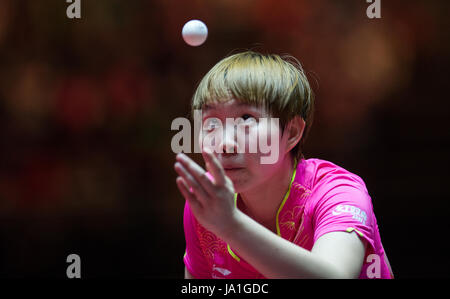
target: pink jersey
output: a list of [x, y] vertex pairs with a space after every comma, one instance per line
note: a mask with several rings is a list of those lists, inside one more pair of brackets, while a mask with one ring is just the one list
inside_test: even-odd
[[[338, 231], [355, 232], [362, 238], [367, 241], [367, 248], [359, 278], [393, 278], [392, 273], [381, 242], [377, 223], [373, 210], [371, 199], [363, 180], [358, 176], [328, 161], [317, 159], [301, 159], [294, 172], [289, 189], [278, 210], [276, 220], [277, 234], [304, 249], [311, 250], [316, 240], [326, 233]], [[238, 251], [234, 250], [225, 242], [199, 224], [192, 213], [187, 202], [184, 211], [184, 227], [186, 242], [186, 252], [184, 258], [184, 262], [189, 272], [196, 278], [223, 278], [240, 279], [245, 278], [254, 279], [265, 278], [241, 257]], [[236, 193], [235, 200], [240, 200]]]

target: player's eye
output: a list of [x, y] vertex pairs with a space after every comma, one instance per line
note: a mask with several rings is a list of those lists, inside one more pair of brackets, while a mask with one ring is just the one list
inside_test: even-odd
[[217, 119], [213, 118], [208, 118], [210, 119], [205, 120], [203, 126], [203, 130], [210, 131], [217, 129], [219, 126], [220, 128], [220, 124]]
[[247, 120], [251, 120], [253, 119], [254, 121], [254, 117], [252, 115], [248, 114], [244, 114], [240, 117], [245, 121]]

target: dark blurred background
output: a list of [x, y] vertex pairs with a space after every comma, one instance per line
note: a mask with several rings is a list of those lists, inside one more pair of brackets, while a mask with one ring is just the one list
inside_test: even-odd
[[[449, 125], [448, 68], [449, 64], [448, 1], [381, 1], [381, 19], [368, 19], [365, 11], [370, 4], [363, 0], [227, 0], [157, 1], [81, 0], [81, 19], [67, 19], [65, 0], [0, 0], [0, 277], [66, 277], [66, 257], [73, 252], [80, 256], [82, 277], [179, 278], [183, 276], [184, 237], [182, 223], [183, 200], [175, 185], [174, 156], [169, 143], [177, 131], [170, 131], [172, 119], [188, 116], [191, 96], [202, 77], [216, 62], [233, 52], [250, 48], [264, 52], [293, 55], [302, 62], [316, 94], [317, 103], [314, 123], [306, 145], [305, 156], [329, 160], [361, 176], [365, 181], [372, 198], [383, 242], [397, 278], [449, 277], [449, 164]], [[181, 27], [190, 19], [202, 19], [209, 28], [209, 39], [201, 47], [189, 47], [181, 38]]]

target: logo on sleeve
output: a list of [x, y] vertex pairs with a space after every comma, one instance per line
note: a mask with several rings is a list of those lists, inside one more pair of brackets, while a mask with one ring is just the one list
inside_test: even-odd
[[[213, 278], [217, 279], [221, 278], [225, 278], [232, 273], [230, 272], [232, 271], [228, 271], [230, 270], [224, 268], [218, 267], [214, 264], [213, 267], [213, 275], [212, 273]], [[218, 272], [219, 275], [218, 276], [216, 272]]]
[[367, 215], [365, 211], [351, 205], [338, 205], [331, 213], [335, 216], [342, 214], [348, 214], [352, 215], [352, 219], [356, 220], [365, 225], [367, 220]]

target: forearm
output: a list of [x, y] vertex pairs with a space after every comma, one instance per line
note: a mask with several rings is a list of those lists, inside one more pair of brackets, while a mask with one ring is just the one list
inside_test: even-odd
[[249, 263], [263, 275], [268, 278], [346, 278], [343, 272], [339, 271], [338, 267], [320, 256], [302, 248], [280, 237], [264, 227], [243, 213], [239, 211], [230, 228], [227, 232], [223, 232], [221, 237], [244, 259]]

